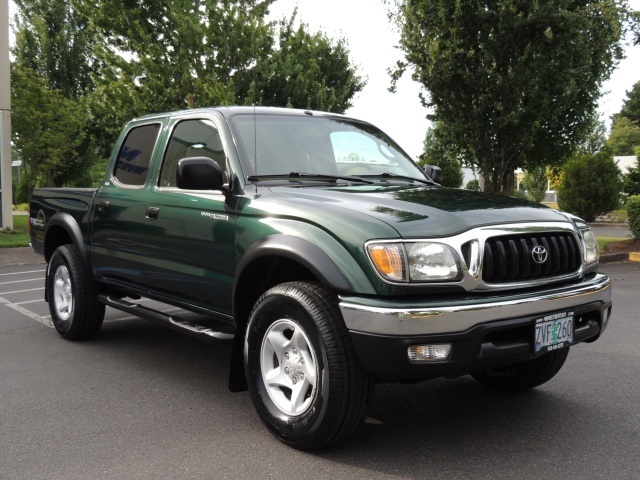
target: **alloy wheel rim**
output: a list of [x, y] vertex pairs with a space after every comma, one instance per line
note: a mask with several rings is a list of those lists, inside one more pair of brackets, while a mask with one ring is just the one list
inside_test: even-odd
[[60, 265], [56, 270], [54, 275], [53, 290], [54, 304], [56, 312], [59, 318], [65, 321], [69, 319], [73, 311], [73, 292], [69, 272], [66, 266]]
[[298, 416], [303, 414], [310, 408], [317, 391], [319, 378], [315, 351], [302, 327], [293, 321], [285, 318], [276, 321], [266, 331], [262, 341], [260, 352], [261, 374], [268, 395], [278, 409], [283, 413], [289, 416]]

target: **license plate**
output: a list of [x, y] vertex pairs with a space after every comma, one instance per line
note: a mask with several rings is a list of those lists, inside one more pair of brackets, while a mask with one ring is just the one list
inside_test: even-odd
[[574, 311], [546, 315], [535, 320], [535, 336], [534, 338], [535, 352], [557, 350], [569, 346], [573, 343], [574, 323]]

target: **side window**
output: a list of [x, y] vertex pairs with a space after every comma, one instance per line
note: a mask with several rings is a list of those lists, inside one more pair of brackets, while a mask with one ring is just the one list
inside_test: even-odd
[[208, 157], [217, 162], [226, 178], [226, 158], [219, 133], [214, 123], [206, 119], [196, 119], [192, 120], [184, 120], [177, 124], [173, 132], [166, 150], [159, 182], [159, 187], [176, 187], [177, 164], [180, 159], [191, 157]]
[[160, 128], [160, 124], [153, 124], [132, 128], [128, 133], [118, 154], [114, 176], [118, 182], [125, 185], [138, 186], [144, 185], [148, 174], [149, 166]]

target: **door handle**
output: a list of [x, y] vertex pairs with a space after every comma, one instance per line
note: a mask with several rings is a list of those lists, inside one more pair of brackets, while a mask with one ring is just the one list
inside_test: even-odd
[[106, 213], [108, 211], [110, 204], [110, 202], [108, 201], [100, 201], [98, 207], [98, 211], [102, 213]]
[[146, 218], [150, 220], [157, 220], [159, 215], [159, 208], [155, 207], [148, 207], [146, 210]]

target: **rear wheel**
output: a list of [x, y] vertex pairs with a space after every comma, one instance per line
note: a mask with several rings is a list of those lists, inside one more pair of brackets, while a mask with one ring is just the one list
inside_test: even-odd
[[536, 387], [545, 383], [555, 376], [564, 364], [569, 352], [569, 348], [565, 348], [560, 350], [552, 351], [532, 360], [494, 369], [491, 369], [478, 373], [472, 375], [475, 379], [485, 385], [496, 389], [508, 391], [518, 391], [530, 389]]
[[358, 362], [347, 330], [342, 319], [335, 294], [315, 284], [293, 282], [276, 286], [265, 293], [257, 302], [251, 314], [245, 339], [245, 373], [253, 402], [262, 420], [275, 436], [292, 447], [309, 450], [324, 447], [344, 439], [355, 431], [365, 419], [367, 408], [373, 393], [373, 384]]
[[105, 315], [105, 306], [98, 301], [97, 287], [92, 279], [86, 277], [79, 257], [74, 247], [70, 245], [64, 245], [57, 248], [51, 257], [48, 268], [47, 283], [49, 307], [52, 320], [57, 331], [64, 337], [70, 340], [79, 340], [91, 338], [100, 330]]

